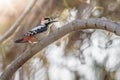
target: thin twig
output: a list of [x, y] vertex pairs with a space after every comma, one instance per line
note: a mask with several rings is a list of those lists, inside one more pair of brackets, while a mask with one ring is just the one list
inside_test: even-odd
[[55, 41], [59, 39], [65, 35], [73, 31], [78, 31], [82, 29], [101, 29], [113, 32], [116, 32], [114, 33], [120, 36], [120, 24], [115, 23], [109, 20], [95, 19], [88, 19], [86, 20], [75, 20], [69, 23], [58, 29], [46, 37], [41, 40], [36, 44], [33, 45], [27, 49], [22, 53], [21, 54], [20, 56], [16, 58], [2, 74], [0, 77], [0, 80], [10, 80], [10, 79], [15, 72], [28, 60], [34, 55], [47, 46]]
[[25, 17], [31, 10], [37, 1], [38, 0], [32, 0], [30, 4], [29, 4], [21, 15], [17, 20], [10, 28], [6, 33], [3, 33], [5, 34], [1, 37], [0, 38], [0, 43], [1, 43], [7, 39], [8, 39], [8, 37], [12, 35], [18, 27]]

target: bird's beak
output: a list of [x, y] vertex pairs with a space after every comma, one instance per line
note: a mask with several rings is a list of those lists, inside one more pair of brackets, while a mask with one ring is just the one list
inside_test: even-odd
[[56, 20], [52, 20], [54, 21], [50, 21], [53, 22], [59, 22]]
[[58, 22], [58, 20], [50, 20], [52, 21], [48, 21], [51, 23]]

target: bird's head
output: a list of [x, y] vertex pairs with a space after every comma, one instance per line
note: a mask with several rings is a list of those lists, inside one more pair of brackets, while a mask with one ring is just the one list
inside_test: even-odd
[[57, 20], [50, 18], [46, 18], [42, 17], [41, 20], [41, 24], [45, 24], [48, 25], [52, 23], [57, 22]]

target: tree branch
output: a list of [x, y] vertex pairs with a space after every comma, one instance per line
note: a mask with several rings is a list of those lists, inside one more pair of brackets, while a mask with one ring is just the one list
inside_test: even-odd
[[27, 7], [24, 11], [22, 15], [19, 17], [15, 23], [16, 24], [13, 24], [9, 30], [5, 33], [4, 34], [1, 38], [0, 36], [0, 43], [1, 43], [14, 33], [15, 31], [18, 27], [25, 17], [30, 11], [33, 7], [37, 1], [38, 0], [32, 0], [32, 1]]
[[9, 80], [15, 72], [18, 69], [28, 60], [34, 55], [41, 50], [50, 44], [59, 39], [68, 33], [72, 32], [73, 31], [77, 31], [83, 29], [101, 29], [109, 31], [114, 33], [120, 36], [120, 24], [115, 23], [109, 20], [95, 19], [89, 19], [85, 20], [75, 20], [69, 23], [58, 29], [46, 37], [41, 40], [36, 44], [35, 44], [30, 47], [18, 57], [14, 60], [11, 64], [3, 73], [0, 78], [0, 80]]

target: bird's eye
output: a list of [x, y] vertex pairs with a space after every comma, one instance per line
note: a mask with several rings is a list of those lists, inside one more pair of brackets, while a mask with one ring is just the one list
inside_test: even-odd
[[50, 18], [46, 18], [44, 19], [50, 21]]

